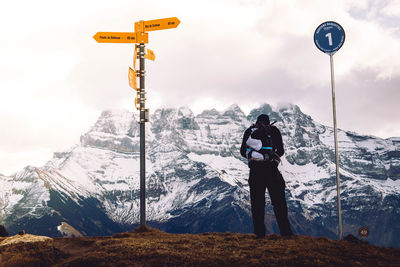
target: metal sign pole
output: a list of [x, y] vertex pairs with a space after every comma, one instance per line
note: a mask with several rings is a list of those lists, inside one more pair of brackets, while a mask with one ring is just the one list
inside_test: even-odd
[[140, 100], [139, 98], [140, 104], [140, 122], [139, 120], [140, 126], [140, 225], [146, 225], [145, 210], [145, 151], [145, 124], [146, 120], [145, 99], [145, 44], [140, 42], [139, 48], [140, 48], [139, 52], [140, 64], [140, 85], [139, 92]]
[[337, 193], [338, 222], [338, 232], [339, 240], [341, 240], [343, 235], [342, 222], [341, 206], [340, 195], [340, 182], [339, 167], [338, 144], [336, 115], [335, 85], [334, 78], [333, 55], [341, 48], [344, 43], [345, 39], [345, 33], [343, 27], [339, 24], [333, 21], [328, 21], [319, 25], [316, 29], [314, 33], [314, 42], [318, 49], [330, 56], [331, 77], [332, 95], [333, 114], [334, 130], [335, 155], [336, 165]]
[[[148, 35], [147, 31], [155, 31], [176, 28], [180, 23], [179, 19], [175, 17], [168, 18], [135, 22], [135, 32], [97, 32], [93, 37], [98, 43], [139, 43], [139, 52], [140, 66], [139, 73], [136, 72], [136, 56], [134, 56], [134, 69], [130, 68], [128, 73], [129, 85], [137, 91], [137, 96], [135, 99], [135, 106], [140, 110], [140, 117], [139, 121], [140, 125], [140, 225], [146, 225], [145, 208], [145, 172], [145, 123], [149, 121], [149, 110], [145, 108], [145, 102], [146, 98], [145, 91], [145, 60], [146, 56], [145, 51], [145, 43], [148, 43]], [[148, 50], [147, 58], [154, 61], [155, 58], [154, 51]], [[137, 74], [140, 78], [140, 86], [137, 88], [136, 80]], [[135, 46], [135, 55], [137, 51]]]
[[339, 228], [338, 230], [339, 240], [342, 240], [343, 233], [342, 226], [341, 206], [340, 191], [340, 180], [339, 165], [338, 144], [337, 131], [336, 110], [335, 88], [334, 76], [333, 53], [331, 53], [330, 56], [331, 79], [332, 95], [333, 114], [334, 130], [335, 155], [336, 164], [336, 168], [337, 190], [337, 196], [338, 218], [338, 222]]

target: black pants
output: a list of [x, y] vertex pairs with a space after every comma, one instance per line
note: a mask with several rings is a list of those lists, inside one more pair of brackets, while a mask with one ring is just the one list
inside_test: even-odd
[[291, 235], [292, 233], [288, 217], [288, 211], [285, 196], [285, 183], [283, 178], [277, 167], [272, 166], [264, 162], [250, 162], [250, 173], [249, 180], [251, 204], [254, 229], [254, 233], [259, 237], [265, 236], [265, 226], [264, 222], [265, 204], [265, 197], [266, 189], [268, 189], [269, 194], [281, 235]]

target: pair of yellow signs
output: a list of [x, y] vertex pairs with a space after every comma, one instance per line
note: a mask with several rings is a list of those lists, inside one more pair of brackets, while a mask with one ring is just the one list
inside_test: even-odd
[[[136, 69], [137, 61], [137, 53], [139, 48], [136, 44], [135, 47], [133, 59], [133, 69], [129, 67], [128, 78], [129, 82], [129, 86], [138, 91], [137, 78], [138, 77]], [[149, 49], [147, 49], [147, 53], [145, 54], [145, 58], [154, 61], [155, 59], [155, 55], [153, 51]], [[139, 91], [138, 94], [136, 98], [135, 99], [135, 107], [138, 108], [137, 105], [138, 99], [140, 96]]]
[[[137, 74], [136, 67], [138, 47], [136, 43], [148, 43], [148, 31], [152, 31], [176, 28], [180, 23], [179, 19], [175, 17], [159, 19], [154, 20], [144, 21], [140, 21], [135, 23], [135, 32], [98, 32], [92, 37], [99, 43], [135, 43], [135, 46], [133, 61], [133, 69], [129, 67], [128, 77], [130, 86], [137, 91], [138, 90], [137, 81]], [[155, 55], [153, 51], [148, 48], [144, 58], [154, 61], [155, 59]], [[135, 106], [137, 107], [137, 96], [135, 99]]]
[[[136, 69], [137, 62], [137, 53], [139, 48], [136, 44], [135, 47], [133, 58], [133, 69], [129, 67], [129, 71], [128, 75], [129, 83], [130, 87], [131, 87], [137, 91], [138, 89], [136, 77], [138, 76], [137, 73], [137, 67]], [[146, 49], [147, 51], [145, 55], [145, 58], [150, 60], [155, 61], [155, 55], [153, 51], [149, 49]]]
[[96, 33], [93, 37], [97, 42], [102, 43], [148, 43], [148, 31], [152, 31], [176, 28], [180, 23], [179, 19], [175, 17], [170, 17], [172, 18], [156, 19], [158, 20], [140, 21], [135, 23], [135, 32], [100, 32]]

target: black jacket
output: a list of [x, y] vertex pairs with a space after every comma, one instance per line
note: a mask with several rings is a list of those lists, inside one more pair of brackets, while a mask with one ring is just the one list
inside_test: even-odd
[[[280, 158], [284, 153], [284, 150], [282, 138], [281, 134], [278, 128], [274, 126], [271, 126], [272, 136], [272, 141], [274, 145], [275, 149], [275, 151]], [[246, 150], [247, 146], [246, 144], [247, 140], [251, 133], [251, 128], [255, 126], [250, 126], [244, 133], [243, 139], [242, 140], [242, 144], [240, 150], [241, 155], [246, 158]]]

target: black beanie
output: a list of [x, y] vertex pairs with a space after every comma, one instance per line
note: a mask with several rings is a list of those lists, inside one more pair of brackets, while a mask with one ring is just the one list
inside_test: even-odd
[[263, 123], [268, 125], [270, 124], [270, 120], [268, 115], [264, 114], [259, 115], [257, 118], [257, 122], [255, 123]]

